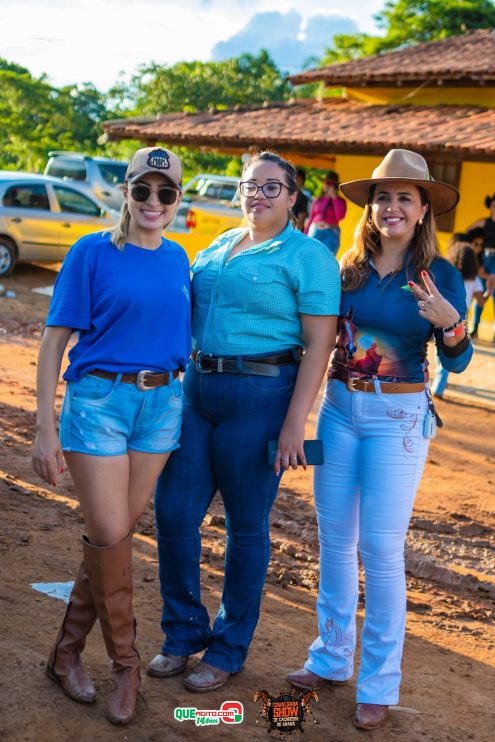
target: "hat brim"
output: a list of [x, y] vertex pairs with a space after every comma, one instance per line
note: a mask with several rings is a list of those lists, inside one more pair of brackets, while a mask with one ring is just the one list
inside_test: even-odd
[[141, 179], [144, 175], [149, 174], [157, 174], [161, 176], [168, 181], [173, 185], [180, 191], [182, 191], [182, 184], [179, 183], [174, 179], [164, 172], [160, 172], [156, 169], [150, 168], [148, 169], [143, 169], [134, 173], [131, 178], [127, 178], [127, 182], [132, 184]]
[[433, 214], [437, 216], [448, 212], [455, 208], [461, 196], [455, 187], [445, 183], [427, 180], [408, 178], [389, 177], [391, 178], [383, 178], [349, 181], [340, 185], [340, 189], [349, 200], [363, 207], [369, 203], [369, 196], [370, 188], [381, 183], [389, 183], [408, 182], [422, 188], [428, 193], [432, 208]]

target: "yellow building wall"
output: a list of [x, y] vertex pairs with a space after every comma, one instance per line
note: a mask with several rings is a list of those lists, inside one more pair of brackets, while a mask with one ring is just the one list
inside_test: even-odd
[[381, 105], [389, 103], [419, 105], [437, 105], [441, 104], [454, 105], [476, 105], [490, 108], [495, 107], [495, 87], [445, 87], [436, 85], [433, 80], [430, 86], [412, 88], [408, 87], [346, 88], [344, 90], [344, 96], [350, 100]]

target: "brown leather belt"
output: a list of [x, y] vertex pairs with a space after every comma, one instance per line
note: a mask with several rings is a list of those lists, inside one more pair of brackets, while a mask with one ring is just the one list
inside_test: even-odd
[[[139, 390], [144, 391], [149, 389], [168, 385], [179, 376], [179, 370], [177, 369], [171, 372], [161, 373], [146, 370], [142, 370], [136, 373], [124, 373], [121, 377], [121, 382], [136, 385]], [[118, 375], [117, 373], [98, 369], [93, 369], [88, 374], [106, 379], [114, 380]]]
[[191, 357], [196, 366], [196, 370], [200, 373], [229, 373], [246, 374], [268, 376], [277, 376], [281, 373], [277, 367], [290, 364], [299, 363], [302, 356], [302, 348], [294, 348], [293, 350], [282, 353], [264, 357], [248, 357], [244, 356], [226, 357], [216, 356], [193, 350]]
[[[421, 392], [425, 389], [425, 383], [387, 382], [382, 382], [378, 380], [381, 392], [386, 393], [395, 394]], [[353, 377], [349, 378], [343, 375], [335, 374], [329, 378], [334, 378], [346, 384], [347, 389], [352, 392], [357, 391], [376, 393], [375, 382], [371, 380], [364, 380]]]

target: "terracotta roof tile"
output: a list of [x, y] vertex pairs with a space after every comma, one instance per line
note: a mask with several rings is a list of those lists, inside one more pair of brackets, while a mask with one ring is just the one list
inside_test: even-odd
[[286, 151], [296, 151], [315, 154], [325, 152], [384, 152], [393, 147], [403, 147], [427, 153], [446, 149], [460, 155], [475, 155], [495, 156], [495, 110], [473, 106], [448, 105], [430, 106], [390, 105], [370, 105], [336, 98], [319, 101], [297, 101], [293, 103], [275, 103], [266, 107], [221, 111], [212, 114], [196, 113], [167, 114], [151, 119], [121, 119], [104, 122], [104, 129], [111, 139], [135, 138], [148, 143], [158, 142], [193, 147], [205, 146], [220, 150], [242, 150], [254, 145], [261, 147], [277, 147]]
[[453, 85], [495, 83], [495, 29], [481, 29], [438, 41], [422, 43], [344, 63], [339, 63], [304, 72], [288, 78], [295, 85], [308, 82], [324, 81], [326, 85], [361, 86], [392, 84], [401, 83], [407, 85], [417, 84], [429, 80]]

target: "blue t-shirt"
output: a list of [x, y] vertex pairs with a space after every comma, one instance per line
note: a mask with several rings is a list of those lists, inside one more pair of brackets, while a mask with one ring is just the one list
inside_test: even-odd
[[46, 324], [71, 328], [79, 332], [79, 340], [69, 353], [70, 364], [64, 375], [65, 380], [77, 380], [93, 369], [133, 373], [143, 369], [159, 372], [184, 369], [190, 353], [191, 334], [190, 329], [190, 282], [189, 265], [186, 253], [177, 243], [164, 239], [158, 249], [148, 250], [129, 243], [121, 251], [111, 243], [109, 233], [102, 232], [82, 237], [69, 251], [56, 280]]
[[289, 224], [280, 234], [264, 242], [241, 251], [229, 259], [232, 250], [246, 234], [246, 229], [239, 228], [229, 231], [217, 238], [209, 248], [198, 253], [191, 269], [193, 276], [193, 344], [195, 349], [218, 355], [251, 355], [274, 352], [303, 344], [301, 314], [316, 315], [339, 315], [340, 279], [338, 264], [326, 246], [296, 230]]
[[[365, 285], [355, 291], [343, 291], [338, 322], [338, 338], [328, 377], [338, 374], [346, 377], [377, 378], [383, 381], [420, 382], [427, 380], [427, 343], [433, 333], [433, 325], [419, 315], [417, 299], [407, 287], [408, 275], [405, 267], [381, 279], [370, 259], [370, 271]], [[465, 289], [461, 273], [445, 259], [435, 258], [430, 267], [430, 272], [439, 291], [456, 309], [462, 318], [466, 317]], [[472, 354], [472, 347], [470, 343], [463, 354], [454, 358], [446, 357], [439, 347], [442, 365], [449, 370], [456, 372], [462, 371], [468, 364]]]

